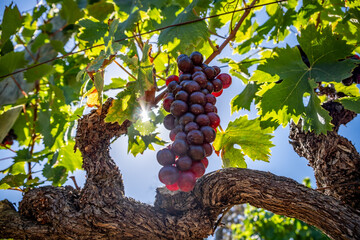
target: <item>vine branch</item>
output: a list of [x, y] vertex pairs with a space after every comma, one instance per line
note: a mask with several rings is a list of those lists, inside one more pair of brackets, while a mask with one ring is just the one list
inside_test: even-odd
[[216, 56], [218, 56], [227, 45], [228, 43], [234, 39], [238, 30], [246, 18], [249, 14], [252, 8], [254, 8], [254, 6], [257, 1], [258, 0], [253, 0], [251, 4], [247, 7], [244, 9], [246, 9], [244, 13], [235, 27], [231, 32], [230, 34], [220, 46], [216, 51], [215, 51], [205, 60], [205, 64], [209, 64]]

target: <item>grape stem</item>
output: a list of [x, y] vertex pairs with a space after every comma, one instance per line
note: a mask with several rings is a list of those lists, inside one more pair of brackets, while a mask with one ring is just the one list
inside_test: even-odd
[[251, 4], [246, 9], [244, 13], [239, 21], [236, 25], [234, 29], [232, 30], [230, 34], [216, 51], [215, 51], [206, 59], [205, 64], [209, 64], [215, 57], [221, 53], [223, 49], [227, 46], [227, 44], [235, 38], [237, 32], [244, 21], [249, 14], [251, 10], [257, 1], [258, 0], [253, 0]]
[[218, 125], [220, 126], [218, 126], [223, 133], [224, 131], [220, 124]]

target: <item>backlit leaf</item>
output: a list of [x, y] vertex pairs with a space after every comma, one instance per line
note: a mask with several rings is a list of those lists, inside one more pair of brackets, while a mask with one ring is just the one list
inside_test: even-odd
[[218, 132], [215, 140], [213, 144], [215, 151], [222, 151], [221, 155], [223, 160], [224, 167], [246, 167], [244, 155], [248, 156], [250, 159], [255, 160], [269, 161], [270, 153], [270, 148], [274, 146], [271, 141], [272, 135], [269, 134], [269, 131], [260, 127], [260, 122], [258, 119], [248, 120], [248, 117], [245, 115], [232, 122], [230, 122], [227, 128], [224, 132]]

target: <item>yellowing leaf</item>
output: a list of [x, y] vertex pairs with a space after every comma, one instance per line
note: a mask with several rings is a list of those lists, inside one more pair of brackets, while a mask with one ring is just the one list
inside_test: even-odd
[[96, 89], [95, 89], [88, 95], [87, 100], [87, 106], [90, 107], [99, 106], [99, 102], [98, 93]]

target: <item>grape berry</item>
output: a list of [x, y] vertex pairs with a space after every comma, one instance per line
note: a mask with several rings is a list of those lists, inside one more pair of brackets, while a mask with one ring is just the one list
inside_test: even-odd
[[178, 67], [181, 72], [179, 77], [175, 75], [169, 76], [166, 80], [168, 92], [164, 98], [163, 106], [166, 111], [171, 113], [164, 118], [164, 125], [166, 129], [170, 130], [170, 139], [174, 142], [169, 146], [161, 150], [157, 153], [157, 160], [162, 167], [159, 172], [159, 179], [171, 191], [179, 190], [186, 192], [190, 191], [194, 188], [197, 178], [202, 177], [208, 165], [208, 161], [207, 157], [211, 155], [213, 151], [211, 144], [215, 139], [216, 133], [216, 128], [220, 125], [220, 120], [215, 105], [216, 101], [215, 97], [220, 96], [224, 88], [228, 88], [231, 84], [231, 76], [225, 73], [220, 74], [220, 68], [216, 66], [209, 66], [203, 63], [204, 58], [202, 54], [198, 52], [194, 52], [189, 56], [182, 54], [177, 58]]

